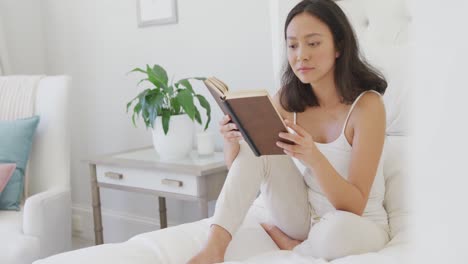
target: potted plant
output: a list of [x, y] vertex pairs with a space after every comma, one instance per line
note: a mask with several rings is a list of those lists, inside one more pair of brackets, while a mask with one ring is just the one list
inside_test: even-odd
[[194, 129], [193, 124], [193, 120], [202, 125], [201, 115], [199, 110], [193, 101], [197, 99], [201, 107], [205, 109], [207, 119], [203, 130], [207, 129], [211, 120], [211, 110], [210, 105], [204, 96], [195, 93], [189, 80], [203, 80], [206, 78], [200, 77], [194, 77], [181, 79], [174, 83], [168, 81], [168, 77], [165, 69], [159, 65], [150, 66], [146, 64], [146, 70], [137, 67], [128, 73], [139, 72], [145, 74], [144, 78], [138, 82], [137, 87], [143, 82], [151, 86], [141, 92], [127, 104], [127, 113], [133, 104], [132, 122], [136, 126], [135, 118], [142, 118], [147, 129], [152, 128], [153, 144], [160, 157], [164, 159], [177, 159], [185, 156], [192, 150]]

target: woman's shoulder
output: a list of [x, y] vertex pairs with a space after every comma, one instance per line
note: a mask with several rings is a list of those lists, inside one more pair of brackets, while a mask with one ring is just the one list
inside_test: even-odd
[[366, 110], [384, 110], [384, 104], [383, 99], [381, 94], [372, 90], [368, 90], [368, 91], [363, 92], [355, 106], [355, 109]]
[[362, 95], [356, 103], [353, 111], [354, 113], [355, 120], [358, 123], [369, 123], [371, 124], [376, 121], [385, 123], [386, 117], [385, 107], [382, 96], [378, 92], [367, 91]]

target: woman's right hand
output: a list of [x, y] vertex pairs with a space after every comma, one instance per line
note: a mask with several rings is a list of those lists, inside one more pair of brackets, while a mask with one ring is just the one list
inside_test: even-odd
[[229, 115], [225, 115], [221, 121], [219, 122], [220, 128], [219, 130], [221, 134], [222, 134], [225, 141], [231, 143], [237, 143], [241, 140], [243, 139], [243, 138], [241, 134], [237, 129], [237, 127], [235, 123], [230, 122], [231, 118], [230, 119]]

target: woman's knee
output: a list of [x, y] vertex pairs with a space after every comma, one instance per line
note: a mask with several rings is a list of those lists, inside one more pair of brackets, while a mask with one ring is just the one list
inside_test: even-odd
[[349, 212], [343, 211], [334, 211], [323, 216], [321, 220], [312, 227], [309, 233], [308, 239], [295, 249], [298, 253], [319, 258], [330, 260], [350, 255], [360, 254], [380, 250], [388, 241], [388, 237], [385, 231], [369, 220]]
[[308, 232], [310, 228], [310, 219], [304, 219], [300, 217], [297, 217], [299, 218], [293, 220], [293, 223], [291, 223], [291, 216], [289, 216], [289, 220], [285, 221], [280, 221], [283, 219], [277, 219], [274, 223], [275, 225], [287, 235], [291, 238], [293, 239], [302, 241], [307, 239]]
[[355, 227], [356, 222], [359, 222], [361, 217], [355, 214], [345, 211], [336, 210], [328, 213], [323, 216], [320, 221], [315, 228], [321, 228], [317, 230], [319, 231], [328, 237], [332, 237], [334, 238], [339, 237], [352, 231]]

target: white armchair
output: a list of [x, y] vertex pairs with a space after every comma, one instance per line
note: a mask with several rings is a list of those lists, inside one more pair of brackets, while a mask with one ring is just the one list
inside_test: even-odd
[[[68, 124], [69, 117], [68, 115], [70, 78], [65, 76], [53, 76], [40, 79], [36, 92], [35, 107], [35, 113], [41, 117], [34, 139], [29, 162], [25, 190], [26, 199], [20, 211], [0, 211], [0, 264], [29, 264], [38, 259], [69, 250], [71, 246], [71, 206], [70, 183], [70, 150]], [[29, 78], [26, 76], [6, 76], [1, 78]]]

